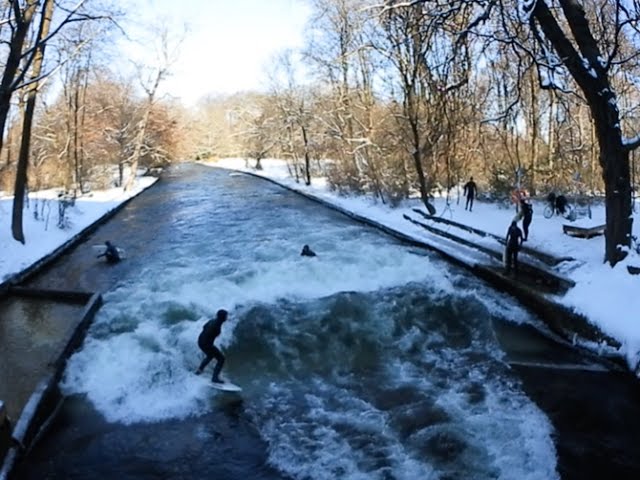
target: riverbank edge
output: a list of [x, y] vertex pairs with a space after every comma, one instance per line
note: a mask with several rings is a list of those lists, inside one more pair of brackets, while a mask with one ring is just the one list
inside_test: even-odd
[[16, 273], [10, 275], [0, 283], [0, 300], [6, 297], [11, 287], [16, 286], [26, 281], [45, 270], [60, 256], [83, 242], [88, 236], [96, 231], [99, 227], [103, 225], [120, 211], [130, 202], [142, 193], [155, 185], [160, 181], [160, 177], [156, 177], [155, 181], [119, 204], [96, 219], [94, 222], [89, 224], [68, 240], [50, 253], [42, 257], [26, 268]]
[[410, 245], [436, 252], [447, 261], [465, 269], [487, 282], [498, 291], [509, 294], [538, 316], [543, 323], [558, 337], [574, 347], [608, 361], [612, 369], [622, 370], [638, 378], [640, 370], [634, 372], [629, 365], [625, 355], [620, 352], [621, 342], [603, 332], [585, 316], [564, 305], [546, 297], [528, 288], [517, 285], [488, 268], [468, 262], [448, 252], [439, 246], [418, 238], [372, 219], [349, 210], [328, 200], [256, 172], [207, 164], [211, 167], [252, 176], [272, 183], [327, 207], [363, 224], [368, 225]]
[[78, 324], [72, 331], [64, 344], [64, 348], [53, 363], [54, 369], [40, 380], [22, 410], [20, 415], [11, 432], [11, 445], [8, 449], [0, 465], [0, 480], [9, 480], [13, 470], [21, 458], [27, 455], [38, 440], [46, 431], [55, 418], [64, 401], [64, 397], [59, 388], [59, 383], [68, 359], [83, 343], [87, 332], [102, 304], [102, 297], [100, 293], [86, 294], [89, 298], [85, 304]]
[[[97, 312], [103, 303], [100, 292], [82, 293], [88, 296], [82, 315], [66, 340], [65, 346], [53, 364], [54, 371], [46, 375], [38, 383], [11, 429], [11, 445], [4, 456], [0, 458], [0, 480], [8, 480], [14, 467], [21, 456], [26, 454], [48, 427], [62, 404], [63, 398], [58, 385], [68, 359], [83, 343], [87, 332]], [[155, 181], [103, 214], [53, 251], [21, 271], [7, 277], [0, 285], [0, 302], [12, 294], [12, 289], [46, 270], [61, 256], [79, 245], [98, 229], [112, 218], [133, 200], [159, 182], [162, 177], [157, 177]]]

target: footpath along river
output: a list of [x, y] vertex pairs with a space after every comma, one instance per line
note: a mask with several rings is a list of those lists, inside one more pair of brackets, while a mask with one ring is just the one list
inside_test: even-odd
[[[18, 479], [237, 479], [537, 479], [640, 478], [640, 391], [629, 375], [608, 371], [598, 360], [550, 341], [535, 329], [541, 322], [513, 300], [431, 253], [417, 250], [306, 199], [256, 178], [198, 165], [182, 165], [166, 171], [160, 183], [139, 196], [81, 246], [59, 259], [54, 267], [31, 282], [32, 286], [102, 291], [105, 301], [81, 349], [70, 360], [61, 385], [68, 398], [52, 427], [14, 474]], [[220, 341], [228, 362], [223, 374], [244, 388], [241, 395], [218, 393], [207, 386], [208, 376], [193, 375], [201, 357], [195, 342], [204, 320], [220, 307], [231, 311]], [[112, 268], [96, 260], [90, 246], [108, 239], [125, 248], [128, 259]], [[299, 256], [303, 244], [309, 244], [319, 254], [315, 259]]]

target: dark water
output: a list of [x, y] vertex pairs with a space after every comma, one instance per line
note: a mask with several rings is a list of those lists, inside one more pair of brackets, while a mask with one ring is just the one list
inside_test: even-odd
[[[69, 397], [56, 424], [18, 472], [18, 478], [327, 478], [540, 479], [583, 478], [563, 462], [576, 450], [574, 440], [587, 451], [594, 446], [578, 435], [566, 443], [558, 442], [552, 422], [567, 422], [539, 398], [547, 391], [563, 409], [557, 371], [509, 364], [559, 363], [594, 370], [591, 375], [606, 377], [596, 361], [559, 347], [528, 328], [537, 321], [512, 301], [436, 258], [402, 246], [391, 239], [264, 181], [198, 166], [182, 166], [171, 171], [160, 184], [147, 191], [95, 234], [87, 245], [110, 239], [127, 250], [128, 260], [111, 268], [96, 263], [89, 247], [80, 247], [35, 282], [39, 285], [104, 291], [106, 300], [81, 351], [70, 360], [62, 387]], [[224, 374], [244, 388], [241, 395], [212, 392], [205, 379], [192, 374], [201, 357], [194, 344], [204, 320], [222, 306], [232, 312], [220, 340], [229, 361]], [[309, 244], [320, 256], [311, 259], [298, 256], [302, 245]], [[579, 380], [578, 374], [566, 374], [566, 381]], [[622, 460], [627, 450], [616, 449]]]
[[82, 312], [82, 306], [55, 302], [41, 299], [9, 297], [0, 302], [0, 343], [3, 347], [0, 353], [0, 399], [4, 400], [9, 418], [15, 419], [19, 417], [22, 409], [42, 378], [55, 371], [53, 364], [58, 358], [51, 352], [62, 352], [75, 327], [74, 319], [78, 319]]

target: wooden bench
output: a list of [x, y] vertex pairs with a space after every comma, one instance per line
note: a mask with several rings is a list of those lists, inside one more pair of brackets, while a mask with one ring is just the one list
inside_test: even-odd
[[592, 227], [580, 227], [571, 225], [563, 224], [563, 233], [573, 237], [584, 238], [588, 239], [592, 237], [604, 234], [605, 229], [606, 225], [600, 225]]

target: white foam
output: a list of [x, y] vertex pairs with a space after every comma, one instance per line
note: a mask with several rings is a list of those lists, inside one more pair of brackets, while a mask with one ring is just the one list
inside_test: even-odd
[[[313, 259], [283, 253], [281, 245], [273, 243], [264, 254], [265, 261], [233, 263], [224, 259], [199, 258], [179, 253], [173, 257], [183, 260], [149, 266], [108, 294], [83, 349], [71, 358], [64, 381], [65, 393], [85, 393], [109, 420], [122, 422], [151, 421], [183, 416], [203, 411], [206, 394], [198, 388], [192, 373], [201, 358], [195, 343], [203, 322], [219, 308], [232, 309], [237, 306], [257, 302], [273, 302], [280, 298], [315, 298], [346, 290], [369, 291], [417, 280], [434, 282], [433, 270], [440, 262], [406, 252], [402, 247], [388, 244], [369, 245], [353, 241]], [[199, 321], [177, 320], [173, 328], [163, 324], [167, 302], [172, 302], [196, 313]], [[135, 331], [109, 333], [109, 329], [124, 312], [134, 325]], [[232, 343], [235, 321], [232, 317], [224, 329], [219, 342], [224, 346]], [[218, 275], [215, 268], [227, 271], [225, 276]], [[100, 338], [91, 338], [96, 332], [100, 332]]]
[[185, 365], [185, 358], [179, 354], [180, 345], [185, 346], [185, 339], [179, 335], [175, 337], [168, 331], [160, 331], [152, 324], [144, 323], [136, 331], [110, 337], [107, 342], [88, 338], [82, 351], [70, 359], [62, 387], [65, 393], [85, 393], [99, 411], [110, 421], [129, 423], [161, 420], [166, 418], [185, 417], [207, 408], [208, 394], [205, 380], [195, 376]]
[[[398, 443], [392, 432], [385, 428], [386, 415], [355, 396], [353, 391], [333, 387], [317, 381], [308, 386], [311, 393], [314, 389], [330, 389], [323, 395], [305, 394], [304, 400], [306, 407], [290, 416], [289, 405], [299, 401], [290, 397], [291, 388], [280, 388], [273, 386], [270, 397], [278, 400], [267, 404], [264, 412], [254, 412], [259, 419], [263, 435], [268, 442], [270, 462], [280, 470], [296, 478], [305, 478], [320, 480], [340, 478], [355, 480], [387, 478], [391, 472], [393, 478], [433, 478], [433, 469], [426, 463], [415, 458]], [[357, 438], [350, 443], [345, 435], [341, 434], [340, 428], [348, 429]], [[339, 404], [342, 410], [337, 412], [330, 402]], [[383, 459], [382, 465], [375, 464], [378, 459]]]
[[[407, 447], [407, 442], [390, 426], [388, 413], [380, 410], [358, 397], [354, 390], [323, 384], [317, 379], [306, 386], [307, 393], [302, 400], [290, 395], [305, 386], [285, 384], [280, 387], [272, 385], [269, 394], [253, 413], [262, 434], [269, 446], [269, 462], [293, 478], [324, 480], [337, 478], [354, 479], [382, 479], [391, 477], [401, 479], [438, 479], [451, 467], [456, 473], [455, 478], [485, 478], [537, 480], [557, 480], [555, 448], [551, 439], [552, 428], [546, 418], [516, 386], [495, 382], [483, 377], [488, 397], [481, 405], [469, 405], [464, 396], [455, 390], [441, 390], [437, 404], [450, 414], [451, 421], [415, 432], [415, 436], [441, 431], [454, 431], [466, 444], [462, 455], [465, 464], [438, 466], [425, 454]], [[414, 378], [408, 385], [424, 385], [433, 397], [433, 390], [423, 372], [416, 371], [422, 378]]]
[[[319, 255], [313, 259], [299, 256], [300, 238], [260, 237], [259, 230], [252, 238], [204, 238], [199, 245], [197, 237], [154, 252], [147, 264], [108, 293], [82, 350], [71, 358], [62, 384], [65, 394], [85, 394], [109, 421], [128, 423], [157, 421], [200, 414], [211, 408], [217, 393], [205, 387], [209, 374], [199, 377], [192, 374], [203, 356], [195, 344], [203, 323], [221, 307], [231, 311], [230, 320], [224, 325], [219, 344], [233, 349], [239, 314], [252, 304], [276, 305], [280, 300], [299, 302], [326, 297], [343, 291], [376, 292], [414, 282], [423, 288], [424, 301], [436, 303], [467, 296], [466, 300], [520, 321], [528, 317], [520, 307], [435, 258], [415, 253], [358, 227], [330, 224], [308, 232], [310, 245]], [[243, 398], [269, 448], [269, 462], [293, 476], [313, 479], [336, 478], [436, 478], [436, 469], [425, 459], [405, 447], [397, 432], [387, 426], [387, 412], [379, 411], [337, 375], [344, 375], [356, 385], [360, 382], [344, 366], [309, 385], [299, 378], [309, 375], [302, 363], [291, 360], [283, 368], [282, 378], [270, 385], [269, 375], [230, 379], [243, 388]], [[474, 434], [473, 445], [484, 445], [495, 457], [493, 466], [503, 472], [510, 468], [518, 474], [499, 478], [554, 478], [555, 461], [549, 426], [515, 386], [500, 390], [500, 385], [492, 385], [489, 377], [482, 377], [495, 397], [479, 413], [471, 414], [455, 407], [456, 393], [443, 394], [460, 417], [460, 429]], [[376, 337], [381, 348], [396, 348], [407, 353], [423, 340], [423, 330], [407, 331], [401, 339], [394, 339], [394, 326], [384, 311], [374, 312], [367, 324], [347, 332], [358, 338], [363, 334]], [[305, 355], [291, 347], [294, 339], [303, 338], [314, 325], [282, 321], [275, 325], [282, 336], [265, 340], [283, 359], [292, 354]], [[398, 380], [421, 386], [427, 393], [435, 387], [425, 379], [424, 367], [407, 362], [394, 366], [401, 374]], [[451, 349], [418, 361], [440, 363], [444, 369], [453, 366], [459, 353]], [[490, 361], [497, 361], [501, 353], [496, 343], [484, 345]], [[502, 414], [497, 412], [511, 395], [517, 399]], [[507, 439], [514, 434], [517, 440], [510, 449]], [[246, 242], [231, 249], [226, 242]], [[371, 437], [377, 438], [369, 446], [362, 443]], [[300, 226], [309, 219], [300, 218]], [[378, 301], [370, 296], [371, 305]]]

